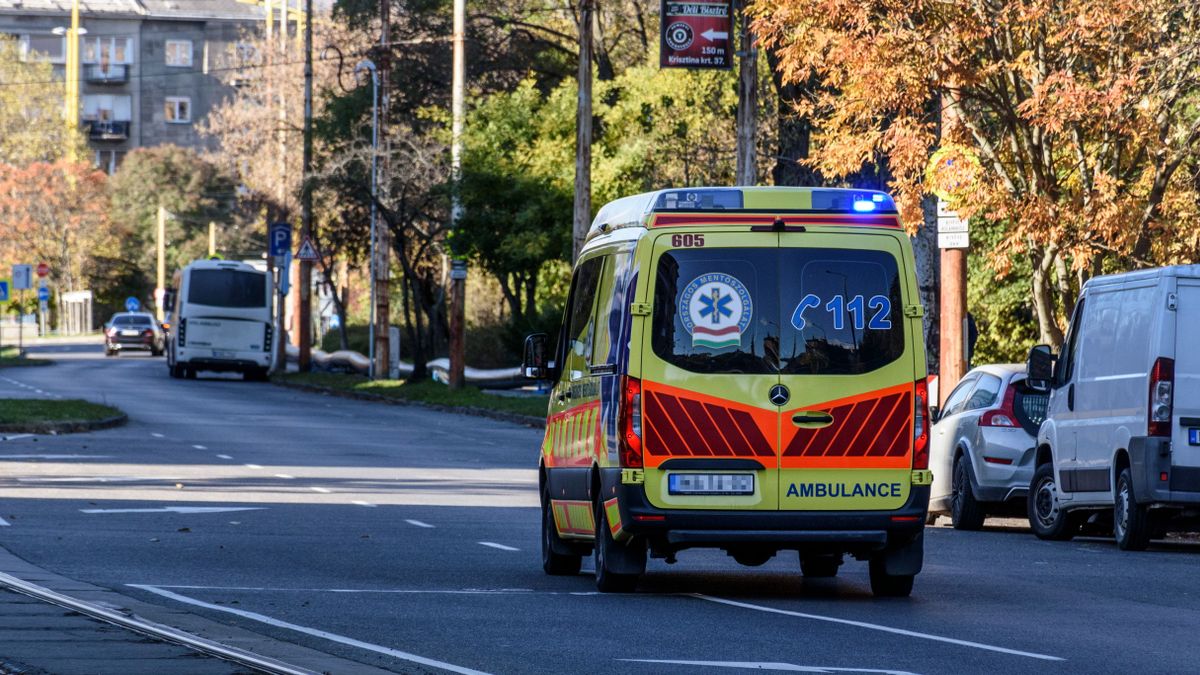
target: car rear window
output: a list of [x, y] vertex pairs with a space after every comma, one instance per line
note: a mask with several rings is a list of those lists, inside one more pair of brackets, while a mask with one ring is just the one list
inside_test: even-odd
[[120, 326], [144, 326], [148, 327], [152, 325], [149, 316], [127, 315], [122, 316], [118, 316], [113, 319], [113, 325]]
[[1036, 436], [1041, 424], [1045, 420], [1049, 399], [1049, 393], [1037, 392], [1029, 388], [1027, 383], [1023, 380], [1009, 385], [1015, 387], [1014, 404], [1014, 412], [1020, 425], [1027, 433]]
[[266, 303], [266, 275], [261, 273], [222, 269], [209, 269], [205, 270], [193, 270], [189, 276], [188, 302], [202, 305], [235, 308], [245, 308], [264, 307]]
[[778, 373], [831, 375], [868, 373], [896, 360], [906, 352], [898, 265], [894, 256], [886, 251], [847, 249], [790, 248], [707, 248], [671, 250], [660, 255], [655, 278], [652, 348], [657, 357], [689, 371], [703, 373], [754, 374]]

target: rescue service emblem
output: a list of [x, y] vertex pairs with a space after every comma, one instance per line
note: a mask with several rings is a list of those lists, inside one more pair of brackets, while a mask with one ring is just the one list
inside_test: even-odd
[[741, 281], [730, 275], [722, 273], [708, 273], [697, 277], [684, 288], [679, 301], [679, 315], [685, 329], [692, 337], [692, 346], [701, 346], [717, 349], [740, 345], [742, 333], [748, 328], [752, 315], [753, 305], [747, 288]]

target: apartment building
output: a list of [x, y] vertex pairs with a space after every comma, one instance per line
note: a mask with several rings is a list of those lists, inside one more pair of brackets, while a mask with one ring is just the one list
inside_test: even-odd
[[[128, 151], [138, 147], [168, 143], [199, 148], [209, 147], [213, 142], [199, 135], [198, 122], [233, 89], [224, 75], [253, 59], [243, 41], [248, 34], [262, 30], [266, 11], [252, 0], [80, 0], [82, 34], [80, 38], [80, 123], [86, 131], [96, 165], [111, 174]], [[65, 28], [69, 28], [72, 0], [0, 0], [0, 32], [19, 39], [23, 58], [42, 58], [54, 64], [57, 77], [64, 76], [66, 57]]]

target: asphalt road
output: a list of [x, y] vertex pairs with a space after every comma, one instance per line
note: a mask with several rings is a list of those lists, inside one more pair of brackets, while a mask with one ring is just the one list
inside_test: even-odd
[[397, 672], [588, 673], [730, 673], [752, 669], [785, 672], [1040, 673], [1195, 673], [1200, 653], [1200, 545], [1158, 543], [1145, 553], [1120, 552], [1108, 538], [1043, 543], [1021, 528], [997, 526], [976, 534], [931, 527], [926, 536], [926, 564], [910, 599], [875, 599], [870, 594], [865, 563], [848, 561], [837, 580], [803, 580], [795, 555], [782, 554], [760, 568], [743, 568], [720, 552], [687, 550], [672, 567], [654, 559], [636, 595], [599, 595], [589, 576], [550, 578], [540, 572], [535, 471], [540, 431], [492, 420], [326, 397], [232, 379], [171, 380], [162, 360], [134, 354], [105, 360], [98, 347], [46, 347], [36, 350], [60, 361], [55, 367], [0, 370], [0, 395], [56, 395], [110, 402], [130, 413], [128, 426], [92, 434], [11, 438], [0, 448], [0, 545], [37, 566], [176, 611], [185, 610], [276, 638]]

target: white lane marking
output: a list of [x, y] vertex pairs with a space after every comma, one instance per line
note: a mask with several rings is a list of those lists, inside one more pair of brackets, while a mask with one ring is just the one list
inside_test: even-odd
[[32, 437], [34, 434], [19, 434], [15, 435], [2, 437], [0, 440], [7, 441], [15, 440], [25, 438]]
[[310, 489], [316, 492], [324, 494], [329, 494], [331, 491], [328, 489], [321, 487], [310, 487]]
[[0, 456], [0, 460], [5, 459], [45, 459], [49, 460], [68, 459], [87, 459], [110, 458], [110, 455], [62, 454], [6, 454]]
[[352, 503], [359, 506], [375, 508], [377, 505], [364, 501], [353, 501]]
[[487, 675], [481, 671], [436, 660], [384, 646], [366, 642], [329, 632], [276, 619], [262, 614], [205, 602], [152, 586], [132, 584], [130, 586], [183, 603], [212, 610], [233, 614], [248, 619], [276, 627], [290, 630], [342, 644], [397, 658], [430, 667], [466, 675]]
[[296, 478], [292, 475], [286, 474], [274, 474], [276, 478], [287, 479], [292, 479]]
[[159, 433], [153, 432], [151, 432], [150, 436], [157, 438], [164, 438], [164, 435]]
[[[580, 593], [567, 593], [559, 591], [543, 591], [525, 588], [474, 588], [452, 589], [364, 589], [342, 588], [305, 588], [283, 587], [242, 587], [158, 584], [149, 586], [162, 589], [235, 591], [319, 593], [357, 594], [426, 594], [459, 595], [511, 594], [580, 595]], [[599, 595], [598, 591], [587, 594]]]
[[260, 469], [264, 468], [260, 465], [254, 464], [244, 464], [245, 467], [251, 469]]
[[223, 459], [227, 460], [231, 460], [232, 458], [231, 456], [224, 454], [218, 454], [217, 457]]
[[7, 521], [2, 518], [0, 518], [0, 526], [9, 526], [11, 525]]
[[163, 476], [148, 477], [142, 476], [115, 476], [99, 477], [77, 476], [61, 476], [59, 477], [20, 477], [16, 480], [21, 483], [121, 483], [151, 481], [176, 481], [185, 480], [181, 477]]
[[889, 675], [916, 675], [908, 671], [861, 668], [806, 666], [787, 663], [773, 662], [749, 662], [674, 660], [640, 659], [616, 659], [619, 661], [656, 664], [687, 665], [705, 667], [716, 667], [785, 672], [820, 673], [865, 673]]
[[195, 449], [202, 450], [207, 450], [207, 447], [202, 445], [193, 445], [191, 446]]
[[173, 507], [147, 508], [105, 509], [80, 509], [81, 513], [94, 514], [152, 513], [162, 513], [171, 512], [183, 514], [217, 513], [256, 510], [264, 510], [266, 507], [197, 507], [171, 506]]
[[506, 551], [519, 551], [520, 549], [492, 542], [480, 541], [479, 544], [484, 546]]
[[946, 643], [995, 652], [1049, 661], [1063, 661], [1063, 658], [1039, 653], [1029, 652], [953, 638], [865, 622], [774, 608], [693, 593], [689, 596], [710, 602], [765, 612], [857, 627], [911, 637]]
[[420, 528], [429, 528], [431, 529], [435, 527], [430, 524], [426, 523], [422, 521], [411, 519], [404, 519], [407, 523]]

